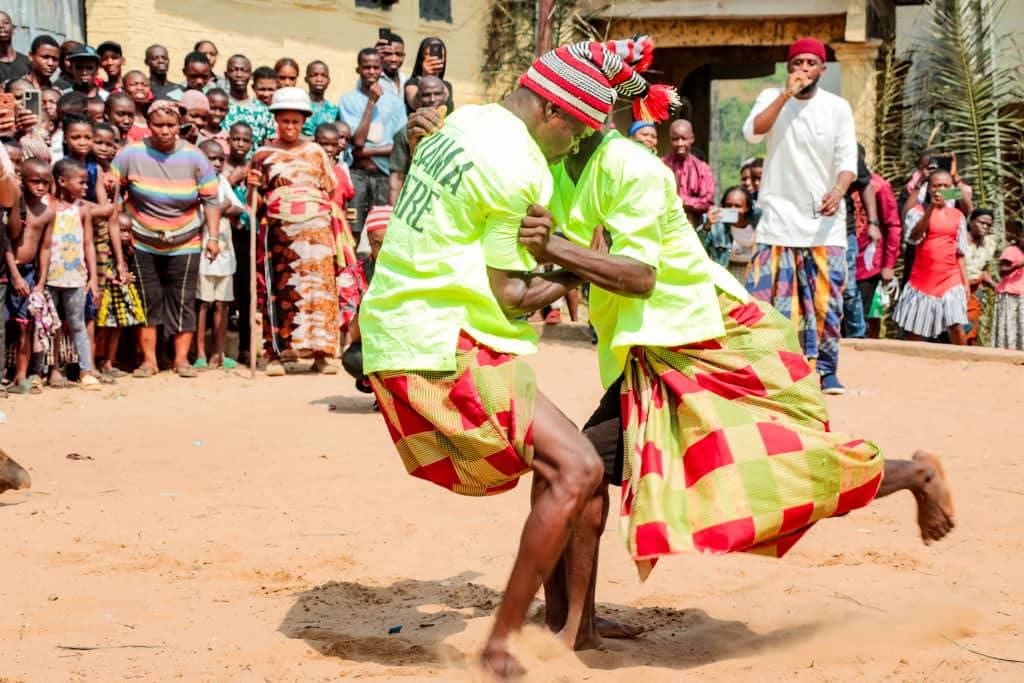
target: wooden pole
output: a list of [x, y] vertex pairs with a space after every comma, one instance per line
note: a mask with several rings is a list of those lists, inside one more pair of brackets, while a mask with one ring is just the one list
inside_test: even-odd
[[257, 315], [258, 311], [257, 292], [256, 248], [257, 242], [257, 233], [259, 225], [257, 215], [258, 188], [254, 186], [249, 186], [249, 201], [250, 207], [249, 234], [250, 298], [249, 316], [250, 320], [250, 338], [249, 349], [250, 359], [249, 364], [251, 377], [255, 377], [257, 361]]

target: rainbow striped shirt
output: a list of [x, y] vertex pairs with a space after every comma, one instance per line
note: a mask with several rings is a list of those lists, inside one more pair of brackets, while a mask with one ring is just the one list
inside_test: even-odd
[[179, 230], [200, 219], [200, 204], [216, 206], [218, 184], [216, 174], [206, 158], [198, 148], [185, 141], [179, 141], [173, 153], [165, 154], [151, 147], [147, 139], [122, 147], [110, 164], [115, 184], [127, 191], [126, 209], [130, 216], [145, 228], [155, 232], [169, 232]]

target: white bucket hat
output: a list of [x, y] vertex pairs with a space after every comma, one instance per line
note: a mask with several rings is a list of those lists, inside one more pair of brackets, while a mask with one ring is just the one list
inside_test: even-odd
[[306, 91], [297, 87], [286, 87], [276, 90], [268, 109], [273, 112], [280, 111], [297, 111], [306, 114], [307, 116], [312, 114], [312, 108], [310, 99]]

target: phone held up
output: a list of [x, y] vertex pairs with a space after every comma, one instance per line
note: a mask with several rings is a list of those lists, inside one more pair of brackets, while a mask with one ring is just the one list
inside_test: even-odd
[[378, 30], [378, 41], [390, 41], [391, 32], [389, 27], [380, 27]]
[[726, 224], [734, 224], [738, 222], [739, 218], [739, 209], [735, 208], [722, 208], [718, 210], [718, 218], [721, 223]]
[[34, 89], [24, 91], [18, 98], [20, 105], [34, 115], [37, 119], [41, 117], [42, 108], [41, 107], [41, 91]]
[[964, 196], [963, 190], [959, 188], [947, 188], [940, 191], [942, 198], [948, 201], [951, 200], [962, 200]]
[[427, 54], [433, 58], [438, 59], [443, 59], [443, 45], [437, 42], [428, 45]]

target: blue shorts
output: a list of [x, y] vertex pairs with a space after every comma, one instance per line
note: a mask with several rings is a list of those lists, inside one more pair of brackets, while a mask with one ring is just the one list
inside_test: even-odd
[[[8, 286], [8, 295], [5, 303], [8, 320], [24, 324], [31, 322], [33, 318], [28, 309], [29, 298], [18, 296], [13, 290], [13, 280]], [[17, 265], [18, 271], [31, 290], [37, 283], [37, 269], [35, 264]]]

